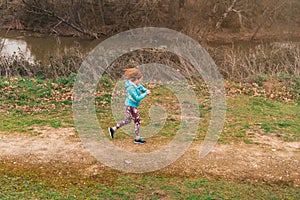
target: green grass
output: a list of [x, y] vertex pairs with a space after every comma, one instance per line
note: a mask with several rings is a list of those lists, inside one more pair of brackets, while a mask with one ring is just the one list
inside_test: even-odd
[[73, 101], [63, 98], [63, 94], [71, 90], [71, 84], [74, 78], [61, 78], [53, 80], [45, 80], [39, 77], [33, 78], [16, 77], [11, 79], [0, 79], [0, 93], [2, 94], [0, 100], [0, 108], [2, 111], [0, 118], [1, 122], [0, 127], [0, 131], [11, 132], [23, 132], [32, 133], [34, 126], [43, 126], [47, 125], [55, 128], [73, 125], [71, 107]]
[[1, 183], [0, 199], [94, 199], [159, 199], [163, 198], [170, 199], [297, 199], [299, 196], [300, 187], [291, 187], [287, 184], [266, 184], [262, 182], [252, 183], [247, 181], [243, 182], [234, 181], [225, 179], [211, 180], [199, 177], [172, 177], [165, 175], [151, 174], [143, 175], [125, 174], [114, 172], [110, 172], [106, 175], [97, 175], [90, 177], [72, 173], [59, 175], [54, 173], [50, 177], [45, 174], [40, 175], [36, 175], [28, 171], [20, 173], [11, 171], [0, 166], [0, 185]]
[[[43, 126], [47, 125], [55, 128], [73, 126], [72, 111], [72, 102], [70, 95], [74, 81], [74, 76], [69, 78], [63, 77], [56, 79], [44, 79], [40, 77], [32, 78], [17, 77], [10, 79], [0, 79], [0, 108], [2, 111], [0, 118], [2, 122], [0, 125], [0, 130], [7, 132], [32, 132], [34, 126]], [[299, 104], [271, 100], [267, 100], [262, 97], [252, 97], [248, 95], [239, 95], [227, 98], [227, 109], [226, 122], [222, 133], [219, 142], [228, 143], [232, 141], [240, 140], [250, 144], [253, 134], [276, 135], [280, 139], [287, 141], [296, 141], [300, 139], [300, 108]], [[169, 89], [163, 86], [157, 86], [152, 89], [152, 95], [146, 98], [142, 103], [139, 109], [142, 121], [142, 129], [150, 123], [149, 110], [151, 105], [156, 103], [162, 106], [167, 113], [167, 118], [163, 127], [160, 132], [154, 136], [170, 139], [174, 136], [180, 127], [180, 106], [176, 97]], [[115, 83], [106, 76], [102, 76], [98, 89], [102, 95], [95, 97], [97, 115], [102, 126], [114, 125], [116, 122], [113, 118], [110, 108], [112, 95], [111, 94]], [[196, 140], [203, 140], [207, 130], [210, 118], [210, 113], [211, 109], [206, 89], [202, 91], [198, 91], [199, 107], [201, 120]], [[120, 138], [124, 138], [125, 134], [119, 133]], [[63, 95], [69, 92], [69, 98]], [[298, 83], [296, 80], [296, 87]]]
[[15, 110], [15, 114], [11, 114], [5, 115], [0, 116], [0, 120], [3, 122], [0, 125], [0, 130], [6, 132], [19, 132], [32, 133], [33, 129], [32, 130], [33, 127], [42, 126], [50, 126], [56, 128], [73, 126], [73, 122], [71, 117], [71, 113], [69, 111], [56, 114], [51, 114], [48, 112], [45, 114], [44, 112], [33, 115], [29, 114], [22, 114], [23, 111], [19, 111]]
[[[78, 169], [69, 172], [65, 172], [70, 166], [52, 167], [41, 172], [33, 169], [19, 170], [17, 166], [8, 165], [0, 159], [0, 199], [137, 199], [159, 199], [163, 198], [170, 199], [297, 199], [300, 195], [300, 187], [292, 187], [289, 183], [275, 184], [260, 182], [252, 182], [222, 179], [207, 179], [203, 177], [181, 177], [152, 173], [137, 175], [114, 172], [104, 173], [88, 177], [78, 173]], [[52, 80], [46, 80], [42, 78], [29, 78], [17, 77], [12, 79], [0, 79], [0, 108], [1, 112], [0, 119], [0, 131], [15, 133], [22, 132], [34, 134], [34, 127], [50, 126], [56, 128], [73, 126], [72, 109], [72, 101], [63, 95], [71, 92], [74, 78], [63, 78]], [[275, 136], [283, 141], [300, 141], [300, 107], [297, 103], [268, 100], [261, 97], [252, 97], [248, 95], [237, 95], [227, 98], [227, 113], [225, 126], [220, 138], [219, 143], [229, 143], [233, 141], [241, 141], [247, 144], [253, 143], [252, 137], [256, 134]], [[142, 128], [150, 123], [150, 118], [148, 112], [152, 103], [157, 103], [164, 107], [167, 113], [166, 122], [160, 132], [152, 138], [156, 139], [171, 140], [180, 126], [180, 108], [175, 96], [166, 87], [158, 86], [152, 89], [152, 94], [143, 101], [139, 110], [142, 120]], [[110, 105], [112, 97], [111, 93], [114, 83], [105, 76], [98, 87], [104, 93], [95, 98], [97, 115], [101, 125], [104, 129], [115, 123], [111, 112]], [[211, 108], [208, 99], [207, 92], [198, 91], [199, 105], [201, 121], [198, 130], [196, 140], [203, 140], [209, 123]], [[120, 131], [116, 136], [116, 140], [131, 137]], [[58, 175], [58, 171], [63, 171], [62, 175]]]
[[227, 104], [228, 108], [224, 130], [221, 136], [221, 141], [227, 141], [234, 140], [237, 138], [242, 138], [247, 141], [252, 135], [248, 133], [270, 135], [283, 135], [282, 139], [290, 141], [298, 141], [300, 138], [300, 115], [299, 117], [300, 110], [300, 106], [294, 103], [275, 101], [266, 100], [262, 98], [258, 97], [250, 97], [245, 95], [241, 95], [233, 98], [228, 98]]

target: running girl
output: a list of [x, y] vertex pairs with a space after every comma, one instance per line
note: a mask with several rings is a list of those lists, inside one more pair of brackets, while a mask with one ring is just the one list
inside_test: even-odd
[[142, 73], [137, 69], [135, 68], [130, 68], [125, 70], [125, 75], [127, 80], [125, 83], [126, 92], [125, 109], [125, 115], [126, 115], [125, 119], [116, 124], [116, 126], [108, 128], [111, 138], [113, 139], [116, 130], [125, 125], [130, 123], [132, 119], [133, 120], [135, 125], [135, 138], [134, 143], [139, 144], [143, 144], [147, 142], [141, 138], [140, 133], [140, 118], [138, 112], [138, 107], [140, 104], [141, 100], [145, 98], [146, 96], [151, 94], [150, 90], [147, 89], [140, 84], [141, 81], [143, 77]]

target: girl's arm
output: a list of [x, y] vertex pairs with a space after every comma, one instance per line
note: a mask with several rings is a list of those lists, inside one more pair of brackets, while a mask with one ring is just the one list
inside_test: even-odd
[[139, 83], [138, 88], [139, 90], [143, 92], [146, 92], [148, 90], [140, 84]]
[[[147, 93], [145, 93], [138, 95], [135, 89], [135, 87], [134, 89], [133, 87], [129, 89], [129, 93], [130, 95], [133, 99], [133, 100], [137, 101], [141, 101], [143, 99], [147, 96]], [[147, 92], [147, 89], [146, 90]]]

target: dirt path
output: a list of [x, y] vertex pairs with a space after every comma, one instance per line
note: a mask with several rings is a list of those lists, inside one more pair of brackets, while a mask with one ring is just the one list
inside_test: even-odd
[[[198, 153], [199, 144], [193, 144], [187, 152], [181, 158], [165, 168], [156, 173], [162, 173], [177, 176], [194, 176], [217, 177], [223, 177], [238, 180], [263, 181], [272, 182], [291, 183], [295, 186], [300, 185], [300, 142], [284, 142], [275, 137], [273, 138], [266, 136], [257, 135], [253, 140], [260, 144], [218, 144], [214, 150], [203, 159], [198, 159]], [[84, 148], [73, 128], [62, 128], [56, 129], [47, 127], [42, 129], [37, 130], [40, 134], [33, 136], [26, 134], [17, 133], [13, 134], [0, 133], [0, 164], [12, 163], [20, 166], [24, 165], [27, 169], [38, 164], [49, 165], [52, 163], [67, 163], [69, 168], [71, 166], [82, 166], [79, 173], [88, 176], [100, 174], [109, 169], [94, 159]], [[151, 144], [144, 145], [133, 145], [126, 140], [117, 140], [118, 146], [125, 146], [131, 150], [139, 152], [139, 148], [148, 148], [152, 149]]]

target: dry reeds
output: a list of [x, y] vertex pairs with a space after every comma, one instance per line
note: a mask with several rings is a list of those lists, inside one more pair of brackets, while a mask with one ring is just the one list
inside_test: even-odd
[[260, 44], [247, 50], [239, 48], [233, 46], [231, 47], [213, 48], [209, 48], [210, 53], [214, 59], [218, 66], [221, 73], [226, 79], [237, 80], [243, 80], [248, 79], [256, 75], [263, 74], [271, 76], [282, 73], [287, 74], [294, 76], [300, 76], [300, 43], [287, 43], [282, 43]]
[[4, 56], [0, 57], [0, 78], [9, 78], [15, 76], [26, 76], [31, 77], [38, 76], [46, 78], [57, 78], [63, 76], [68, 77], [71, 73], [76, 73], [80, 66], [82, 62], [83, 58], [81, 54], [73, 53], [66, 52], [60, 55], [54, 57], [49, 55], [49, 64], [45, 63], [31, 61], [26, 58], [21, 52], [17, 52], [11, 56]]

